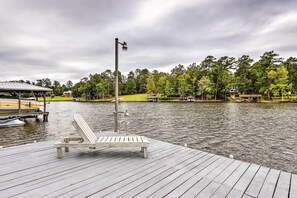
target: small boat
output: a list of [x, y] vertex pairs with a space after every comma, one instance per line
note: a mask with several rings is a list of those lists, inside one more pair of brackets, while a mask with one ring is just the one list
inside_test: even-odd
[[7, 127], [12, 127], [21, 126], [25, 125], [25, 122], [21, 121], [17, 118], [7, 118], [3, 119], [0, 119], [0, 128]]

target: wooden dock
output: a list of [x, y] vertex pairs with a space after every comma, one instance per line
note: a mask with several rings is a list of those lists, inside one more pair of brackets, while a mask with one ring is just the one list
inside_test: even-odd
[[82, 149], [72, 149], [61, 159], [56, 159], [56, 151], [53, 146], [54, 142], [49, 141], [0, 149], [0, 197], [101, 197], [243, 197], [247, 198], [254, 197], [286, 197], [297, 198], [297, 175], [212, 154], [155, 140], [150, 140], [150, 146], [148, 150], [148, 159], [143, 159], [139, 149], [123, 148], [108, 148], [96, 150]]
[[18, 119], [34, 118], [38, 118], [39, 115], [42, 115], [43, 117], [43, 121], [48, 121], [49, 112], [44, 112], [41, 111], [37, 112], [28, 112], [14, 113], [4, 114], [0, 114], [0, 118], [15, 117], [20, 118]]

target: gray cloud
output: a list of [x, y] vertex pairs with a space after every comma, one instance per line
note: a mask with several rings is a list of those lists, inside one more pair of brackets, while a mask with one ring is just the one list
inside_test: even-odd
[[140, 68], [156, 69], [167, 72], [176, 65], [181, 64], [187, 65], [193, 62], [198, 63], [208, 55], [213, 55], [218, 57], [226, 55], [237, 57], [243, 54], [250, 54], [255, 60], [266, 51], [274, 50], [283, 57], [296, 56], [297, 52], [297, 10], [296, 12], [297, 2], [292, 0], [265, 0], [261, 1], [253, 0], [246, 1], [232, 0], [223, 1], [217, 0], [212, 1], [180, 0], [165, 1], [149, 0], [102, 0], [98, 1], [92, 0], [87, 1], [77, 0], [2, 0], [0, 4], [0, 65], [1, 69], [0, 81], [5, 80], [25, 79], [34, 80], [45, 77], [64, 82], [70, 79], [76, 82], [92, 73], [99, 73], [114, 67], [114, 38], [119, 37], [120, 41], [127, 41], [129, 50], [119, 54], [120, 64], [120, 70], [124, 73]]

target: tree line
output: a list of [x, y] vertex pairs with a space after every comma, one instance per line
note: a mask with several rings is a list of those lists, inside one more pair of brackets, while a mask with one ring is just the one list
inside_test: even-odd
[[[258, 61], [254, 61], [249, 55], [243, 55], [237, 59], [233, 57], [225, 56], [219, 58], [209, 55], [199, 64], [193, 63], [186, 67], [180, 64], [176, 66], [168, 73], [155, 70], [150, 72], [148, 69], [137, 69], [128, 73], [128, 75], [123, 75], [119, 71], [119, 95], [143, 93], [154, 94], [158, 94], [164, 97], [181, 97], [192, 96], [203, 100], [208, 99], [216, 99], [227, 100], [230, 89], [234, 89], [243, 94], [261, 94], [265, 96], [269, 99], [273, 96], [278, 97], [284, 97], [297, 92], [297, 57], [283, 58], [273, 51], [268, 51], [263, 54]], [[55, 95], [60, 95], [66, 90], [72, 90], [73, 97], [81, 97], [89, 100], [107, 98], [114, 96], [114, 72], [110, 70], [106, 70], [100, 74], [91, 74], [87, 77], [82, 78], [78, 83], [74, 84], [69, 80], [64, 86], [57, 81], [52, 82], [48, 79], [37, 80], [36, 85], [53, 88]]]
[[[193, 63], [186, 67], [180, 64], [174, 67], [170, 73], [162, 72], [155, 70], [150, 72], [148, 69], [138, 69], [129, 72], [127, 76], [123, 75], [119, 72], [119, 95], [142, 93], [155, 94], [159, 94], [164, 97], [181, 97], [192, 96], [196, 98], [207, 99], [227, 99], [230, 89], [235, 89], [242, 94], [260, 94], [265, 95], [269, 100], [272, 96], [283, 97], [291, 93], [296, 93], [297, 89], [297, 58], [293, 57], [286, 59], [283, 58], [273, 51], [268, 51], [263, 54], [258, 61], [254, 61], [249, 55], [243, 55], [237, 59], [233, 57], [225, 56], [218, 58], [212, 56], [208, 56], [199, 64]], [[111, 70], [107, 70], [100, 74], [92, 74], [82, 79], [72, 87], [74, 97], [83, 97], [89, 100], [110, 97], [114, 95], [114, 74]]]

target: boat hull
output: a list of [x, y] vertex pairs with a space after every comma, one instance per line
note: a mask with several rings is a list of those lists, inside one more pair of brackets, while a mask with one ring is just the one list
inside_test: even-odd
[[21, 121], [18, 119], [7, 119], [7, 121], [3, 121], [3, 119], [0, 123], [0, 128], [8, 127], [12, 127], [23, 126], [26, 124], [25, 122]]

